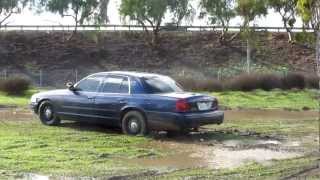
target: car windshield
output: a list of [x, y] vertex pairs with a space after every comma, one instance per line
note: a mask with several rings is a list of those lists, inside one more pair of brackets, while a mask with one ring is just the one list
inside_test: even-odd
[[168, 77], [160, 77], [156, 76], [154, 77], [146, 77], [142, 78], [144, 82], [149, 93], [155, 94], [164, 93], [179, 92], [183, 92], [183, 90], [179, 84], [177, 83], [172, 79]]

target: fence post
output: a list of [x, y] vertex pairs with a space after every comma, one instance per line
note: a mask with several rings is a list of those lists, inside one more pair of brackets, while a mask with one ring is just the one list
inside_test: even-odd
[[220, 82], [221, 78], [221, 68], [219, 68], [218, 73], [218, 79]]
[[7, 70], [5, 68], [3, 72], [4, 78], [4, 80], [7, 80]]
[[42, 69], [40, 69], [39, 76], [40, 74], [39, 81], [39, 87], [42, 87], [43, 83], [42, 85], [43, 81], [42, 83], [43, 79], [43, 76], [42, 78], [43, 74]]
[[78, 82], [78, 71], [79, 70], [75, 69], [75, 82]]

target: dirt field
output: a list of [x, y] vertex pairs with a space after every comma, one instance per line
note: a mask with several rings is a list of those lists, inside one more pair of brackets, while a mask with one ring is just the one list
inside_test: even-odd
[[119, 130], [110, 129], [96, 125], [69, 122], [65, 122], [59, 127], [46, 127], [40, 124], [36, 117], [28, 110], [22, 109], [2, 109], [0, 115], [0, 178], [10, 178], [14, 179], [21, 178], [38, 179], [42, 178], [59, 179], [63, 177], [97, 179], [111, 178], [116, 179], [178, 179], [182, 177], [220, 179], [265, 179], [294, 178], [298, 177], [319, 178], [320, 174], [316, 166], [319, 159], [317, 153], [317, 146], [319, 142], [317, 135], [317, 113], [312, 111], [300, 112], [292, 112], [280, 110], [258, 110], [226, 111], [226, 122], [221, 126], [204, 126], [200, 131], [183, 136], [168, 138], [164, 132], [153, 133], [148, 137], [130, 137], [122, 135]]

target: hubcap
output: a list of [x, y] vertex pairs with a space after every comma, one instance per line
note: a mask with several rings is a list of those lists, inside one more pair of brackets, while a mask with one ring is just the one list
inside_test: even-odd
[[130, 120], [128, 125], [131, 132], [134, 133], [138, 133], [139, 131], [139, 124], [137, 120], [135, 119], [131, 119], [133, 120]]
[[45, 116], [46, 116], [47, 120], [51, 120], [53, 115], [53, 113], [50, 107], [47, 107], [44, 112]]

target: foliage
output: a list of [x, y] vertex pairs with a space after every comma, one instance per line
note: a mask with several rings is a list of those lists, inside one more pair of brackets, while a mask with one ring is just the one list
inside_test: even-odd
[[289, 37], [289, 41], [292, 41], [292, 36], [291, 29], [293, 28], [296, 21], [296, 10], [297, 0], [268, 0], [269, 6], [273, 8], [275, 11], [281, 15], [284, 26], [285, 27], [287, 32], [288, 32]]
[[29, 1], [27, 0], [1, 0], [0, 3], [0, 26], [2, 25], [14, 14], [20, 13], [22, 9], [26, 4]]
[[30, 86], [30, 82], [28, 80], [21, 78], [10, 78], [12, 79], [2, 80], [0, 83], [0, 91], [4, 92], [10, 95], [22, 95], [28, 90]]
[[151, 41], [152, 45], [158, 44], [157, 43], [159, 36], [160, 27], [166, 14], [168, 10], [172, 13], [177, 24], [180, 24], [185, 17], [187, 19], [192, 17], [193, 13], [193, 9], [190, 4], [188, 0], [160, 0], [162, 1], [156, 0], [122, 0], [120, 7], [120, 14], [124, 20], [127, 18], [130, 20], [138, 22], [139, 24], [143, 26], [145, 31], [148, 36], [149, 32], [147, 26], [151, 26], [153, 32]]
[[173, 14], [173, 16], [172, 20], [175, 24], [180, 25], [184, 19], [186, 22], [192, 22], [195, 14], [195, 10], [192, 6], [190, 2], [192, 0], [168, 0], [169, 11]]
[[236, 13], [234, 8], [234, 4], [235, 0], [201, 0], [200, 2], [200, 6], [202, 10], [200, 17], [201, 18], [208, 16], [210, 23], [214, 25], [217, 24], [222, 26], [225, 33], [226, 31], [227, 33], [230, 20], [236, 16]]
[[76, 25], [75, 32], [77, 31], [77, 27], [79, 24], [81, 25], [92, 20], [95, 17], [94, 14], [99, 5], [99, 1], [97, 0], [42, 0], [41, 3], [44, 4], [47, 10], [54, 13], [58, 13], [63, 17], [72, 17]]
[[320, 28], [320, 2], [317, 0], [298, 0], [298, 2], [297, 6], [299, 14], [302, 16], [303, 21], [307, 24], [311, 24], [312, 28], [319, 30]]

